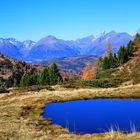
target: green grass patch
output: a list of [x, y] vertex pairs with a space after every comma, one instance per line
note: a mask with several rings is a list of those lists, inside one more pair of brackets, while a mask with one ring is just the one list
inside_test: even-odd
[[120, 81], [116, 79], [110, 80], [112, 81], [106, 80], [94, 79], [96, 80], [86, 80], [80, 81], [87, 86], [94, 87], [107, 88], [114, 87], [118, 87], [120, 83]]
[[21, 92], [19, 93], [24, 92], [35, 91], [39, 92], [40, 90], [45, 89], [51, 91], [55, 90], [50, 86], [48, 85], [43, 86], [37, 85], [33, 86], [25, 87], [18, 87], [14, 89], [11, 90], [14, 92]]
[[5, 88], [0, 88], [0, 93], [9, 93], [9, 90]]
[[37, 125], [41, 125], [45, 126], [53, 124], [52, 123], [52, 119], [39, 119]]
[[114, 77], [115, 76], [111, 74], [116, 71], [114, 70], [116, 69], [107, 69], [109, 70], [104, 70], [97, 72], [96, 77], [96, 79], [113, 79]]
[[62, 84], [61, 86], [64, 88], [71, 89], [77, 89], [84, 88], [88, 87], [79, 80], [76, 81], [70, 81]]

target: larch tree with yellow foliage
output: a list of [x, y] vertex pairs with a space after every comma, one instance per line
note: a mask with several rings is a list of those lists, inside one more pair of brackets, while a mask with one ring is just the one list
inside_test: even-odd
[[96, 68], [91, 66], [92, 65], [87, 65], [84, 70], [82, 76], [82, 80], [93, 80], [96, 76]]

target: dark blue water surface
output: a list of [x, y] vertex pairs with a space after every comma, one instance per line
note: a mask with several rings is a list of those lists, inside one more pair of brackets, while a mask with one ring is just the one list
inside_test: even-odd
[[54, 124], [58, 124], [64, 127], [64, 128], [68, 128], [71, 132], [82, 133], [99, 133], [109, 131], [112, 127], [116, 130], [120, 130], [126, 132], [130, 132], [134, 126], [134, 124], [136, 128], [138, 132], [139, 131], [140, 125], [140, 100], [123, 100], [103, 99], [100, 99], [96, 100], [85, 100], [73, 101], [61, 103], [54, 103], [46, 105], [45, 110], [43, 117], [46, 118], [50, 118], [52, 119]]

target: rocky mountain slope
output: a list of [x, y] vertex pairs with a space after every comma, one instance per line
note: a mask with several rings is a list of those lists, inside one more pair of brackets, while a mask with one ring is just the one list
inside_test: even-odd
[[29, 53], [28, 57], [25, 59], [28, 59], [28, 61], [35, 61], [50, 60], [52, 59], [65, 57], [76, 56], [80, 54], [80, 52], [75, 48], [70, 45], [71, 44], [66, 42], [66, 41], [58, 39], [52, 36], [48, 36], [48, 37], [42, 39], [36, 43]]

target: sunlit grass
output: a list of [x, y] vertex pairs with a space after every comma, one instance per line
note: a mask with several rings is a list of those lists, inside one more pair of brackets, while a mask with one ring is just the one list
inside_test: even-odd
[[140, 84], [138, 85], [133, 85], [115, 88], [102, 89], [98, 88], [88, 88], [68, 89], [64, 87], [59, 86], [55, 86], [51, 87], [55, 90], [46, 90], [22, 92], [14, 92], [13, 90], [9, 93], [4, 94], [0, 94], [0, 139], [16, 139], [25, 140], [40, 139], [45, 140], [43, 139], [66, 140], [84, 140], [82, 139], [91, 140], [126, 140], [136, 140], [140, 139], [140, 134], [133, 126], [130, 134], [125, 134], [119, 131], [119, 129], [110, 129], [108, 133], [96, 134], [88, 134], [78, 135], [71, 133], [69, 133], [67, 129], [65, 129], [60, 126], [56, 125], [52, 125], [51, 120], [49, 119], [43, 119], [41, 116], [44, 110], [45, 104], [53, 102], [63, 102], [73, 100], [85, 99], [108, 98], [119, 98], [123, 99], [130, 98], [140, 98]]

